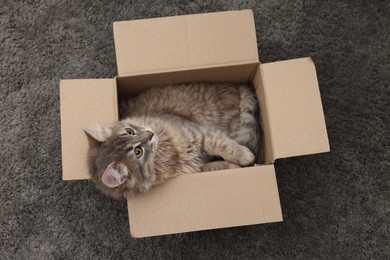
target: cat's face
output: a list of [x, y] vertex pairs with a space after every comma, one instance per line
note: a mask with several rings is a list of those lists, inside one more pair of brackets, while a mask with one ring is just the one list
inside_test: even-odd
[[158, 137], [149, 127], [135, 125], [127, 120], [118, 122], [115, 126], [103, 128], [99, 127], [84, 129], [88, 136], [90, 145], [89, 158], [90, 168], [92, 179], [100, 190], [114, 197], [128, 196], [138, 192], [145, 192], [155, 183], [154, 158], [158, 144]]

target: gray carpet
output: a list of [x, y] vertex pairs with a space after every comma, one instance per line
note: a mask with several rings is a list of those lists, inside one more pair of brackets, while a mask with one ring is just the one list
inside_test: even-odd
[[[207, 258], [231, 259], [244, 258], [279, 259], [294, 258], [317, 259], [390, 258], [390, 38], [390, 5], [388, 1], [202, 1], [144, 1], [137, 3], [133, 1], [22, 1], [0, 0], [0, 99], [0, 141], [0, 259], [52, 259]], [[276, 165], [284, 222], [278, 223], [183, 234], [134, 240], [130, 238], [125, 201], [115, 201], [100, 195], [88, 181], [67, 182], [61, 181], [61, 166], [59, 84], [60, 78], [102, 78], [116, 76], [116, 67], [112, 27], [112, 21], [246, 8], [252, 8], [255, 16], [261, 61], [266, 62], [308, 56], [312, 56], [316, 64], [332, 153], [279, 160]]]

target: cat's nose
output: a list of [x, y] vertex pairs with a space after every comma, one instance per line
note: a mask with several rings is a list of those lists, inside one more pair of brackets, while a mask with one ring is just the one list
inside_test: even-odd
[[148, 136], [149, 134], [149, 139], [151, 140], [153, 138], [154, 134], [152, 131], [147, 130]]
[[138, 137], [140, 141], [144, 142], [151, 141], [154, 135], [154, 131], [153, 133], [152, 131], [148, 129], [144, 129], [139, 133]]

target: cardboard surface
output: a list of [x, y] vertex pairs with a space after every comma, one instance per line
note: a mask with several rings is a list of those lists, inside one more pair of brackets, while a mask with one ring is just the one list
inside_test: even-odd
[[61, 126], [62, 154], [63, 180], [72, 180], [89, 179], [87, 164], [88, 141], [82, 128], [95, 125], [98, 123], [102, 125], [106, 125], [114, 122], [118, 120], [117, 105], [116, 88], [114, 79], [89, 79], [85, 80], [61, 80], [60, 85]]
[[154, 87], [159, 87], [173, 84], [191, 82], [235, 82], [240, 83], [250, 81], [254, 73], [260, 64], [258, 63], [250, 64], [238, 65], [207, 68], [203, 68], [188, 70], [177, 71], [158, 73], [136, 75], [130, 76], [118, 77], [118, 96], [137, 93], [147, 88]]
[[256, 34], [254, 23], [253, 14], [251, 10], [233, 11], [192, 15], [118, 22], [114, 23], [114, 35], [118, 72], [119, 76], [147, 73], [169, 71], [188, 68], [196, 68], [220, 65], [241, 64], [258, 62], [258, 56]]
[[128, 208], [130, 219], [130, 229], [132, 237], [143, 237], [218, 228], [282, 221], [282, 216], [275, 174], [273, 165], [269, 165], [223, 171], [199, 173], [180, 176], [146, 193], [128, 200]]
[[273, 159], [309, 154], [328, 152], [330, 149], [320, 95], [314, 63], [310, 58], [301, 58], [292, 60], [263, 64], [261, 65], [267, 111], [267, 118], [269, 125]]

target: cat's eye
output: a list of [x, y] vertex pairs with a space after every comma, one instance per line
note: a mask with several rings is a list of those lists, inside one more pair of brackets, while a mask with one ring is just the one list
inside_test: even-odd
[[125, 128], [125, 131], [130, 135], [135, 135], [135, 131], [131, 128]]
[[138, 157], [136, 158], [140, 158], [143, 154], [143, 149], [142, 148], [138, 146], [139, 147], [134, 148], [134, 154]]

